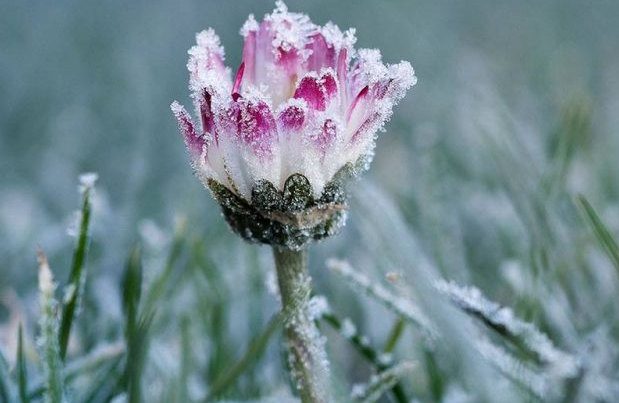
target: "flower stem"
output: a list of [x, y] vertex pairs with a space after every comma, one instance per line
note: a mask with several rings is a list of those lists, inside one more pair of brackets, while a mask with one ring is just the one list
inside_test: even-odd
[[329, 402], [329, 371], [327, 357], [324, 346], [324, 341], [315, 324], [308, 315], [307, 307], [311, 291], [311, 280], [308, 273], [308, 253], [306, 249], [294, 250], [278, 247], [273, 247], [279, 287], [281, 296], [283, 322], [288, 343], [289, 349], [290, 368], [302, 402], [307, 403], [324, 403]]

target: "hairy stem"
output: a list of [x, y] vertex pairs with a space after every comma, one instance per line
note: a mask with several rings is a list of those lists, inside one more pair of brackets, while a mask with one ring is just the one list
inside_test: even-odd
[[308, 316], [307, 307], [311, 291], [311, 282], [308, 272], [308, 254], [306, 249], [297, 251], [278, 247], [273, 248], [282, 305], [282, 317], [289, 348], [290, 366], [299, 394], [303, 403], [329, 403], [329, 368], [323, 340], [313, 320]]

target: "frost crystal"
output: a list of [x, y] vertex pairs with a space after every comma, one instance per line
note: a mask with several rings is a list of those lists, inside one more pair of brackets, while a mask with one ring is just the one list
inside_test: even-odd
[[308, 304], [307, 310], [309, 319], [314, 321], [320, 319], [326, 314], [330, 312], [329, 304], [326, 298], [322, 295], [318, 295], [311, 298]]
[[80, 186], [79, 184], [79, 189], [81, 193], [85, 192], [88, 189], [92, 189], [98, 179], [98, 175], [99, 174], [90, 172], [91, 173], [85, 173], [80, 175], [79, 178]]
[[[286, 246], [299, 247], [310, 240], [325, 237], [335, 232], [346, 217], [341, 210], [346, 197], [341, 185], [367, 168], [373, 152], [376, 134], [390, 117], [394, 106], [416, 82], [413, 69], [407, 61], [392, 65], [383, 64], [379, 50], [360, 49], [357, 53], [353, 47], [356, 41], [354, 28], [344, 31], [329, 21], [323, 28], [313, 23], [307, 15], [290, 12], [283, 1], [277, 1], [275, 10], [259, 23], [251, 14], [239, 32], [244, 37], [243, 60], [233, 78], [224, 62], [224, 51], [219, 38], [211, 28], [196, 34], [196, 45], [189, 50], [189, 82], [198, 122], [194, 123], [189, 113], [176, 101], [170, 106], [177, 119], [197, 175], [224, 207], [224, 212], [233, 229], [247, 239]], [[287, 199], [279, 200], [275, 192], [286, 193], [286, 185], [295, 175], [305, 178], [310, 195], [304, 199], [306, 216], [299, 216], [300, 209], [295, 208], [295, 216], [291, 217]], [[250, 225], [256, 213], [262, 223]], [[256, 208], [255, 199], [265, 203]]]
[[67, 234], [71, 237], [77, 237], [77, 236], [79, 232], [79, 228], [82, 218], [82, 214], [81, 210], [76, 210], [78, 211], [74, 211], [67, 227]]
[[357, 329], [353, 322], [352, 322], [350, 318], [345, 318], [342, 323], [341, 333], [345, 338], [350, 339], [353, 337], [357, 334]]

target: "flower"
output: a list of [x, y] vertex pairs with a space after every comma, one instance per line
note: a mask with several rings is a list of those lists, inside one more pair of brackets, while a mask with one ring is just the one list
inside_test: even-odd
[[413, 68], [407, 61], [391, 65], [382, 63], [380, 51], [373, 49], [354, 49], [354, 28], [343, 32], [331, 22], [322, 27], [312, 23], [307, 15], [289, 12], [283, 1], [277, 1], [275, 10], [258, 23], [251, 14], [240, 31], [244, 39], [243, 60], [234, 77], [224, 63], [224, 49], [212, 28], [196, 35], [197, 44], [189, 50], [190, 91], [201, 125], [195, 124], [183, 106], [174, 101], [171, 106], [180, 126], [195, 171], [220, 204], [229, 223], [235, 231], [250, 240], [290, 247], [300, 247], [311, 239], [317, 239], [331, 234], [344, 222], [346, 197], [343, 187], [350, 177], [367, 168], [372, 157], [377, 132], [390, 117], [393, 107], [416, 82]]

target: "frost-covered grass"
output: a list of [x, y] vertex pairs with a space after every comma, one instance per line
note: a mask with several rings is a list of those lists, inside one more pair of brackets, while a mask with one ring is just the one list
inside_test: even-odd
[[[619, 393], [619, 181], [617, 177], [619, 149], [619, 87], [616, 51], [618, 5], [611, 1], [585, 5], [582, 1], [521, 2], [476, 0], [455, 4], [436, 1], [350, 2], [287, 2], [291, 8], [307, 12], [321, 24], [330, 19], [358, 28], [359, 45], [382, 48], [386, 60], [411, 59], [420, 81], [380, 136], [371, 172], [354, 185], [348, 224], [340, 235], [312, 248], [310, 263], [314, 284], [312, 315], [326, 339], [335, 391], [342, 401], [379, 392], [383, 402], [412, 401], [615, 401]], [[0, 262], [0, 401], [42, 401], [60, 396], [78, 402], [292, 401], [282, 341], [278, 296], [273, 294], [273, 261], [269, 248], [244, 244], [227, 230], [216, 205], [191, 174], [167, 104], [183, 93], [185, 46], [204, 25], [213, 25], [230, 46], [241, 45], [236, 29], [249, 12], [259, 15], [273, 8], [272, 2], [149, 2], [149, 7], [117, 1], [94, 3], [87, 8], [68, 0], [46, 4], [0, 4]], [[99, 172], [89, 215], [84, 209], [84, 194], [76, 191], [79, 173]], [[42, 274], [40, 293], [37, 245], [45, 252], [53, 279]], [[328, 270], [328, 260], [351, 270]]]

